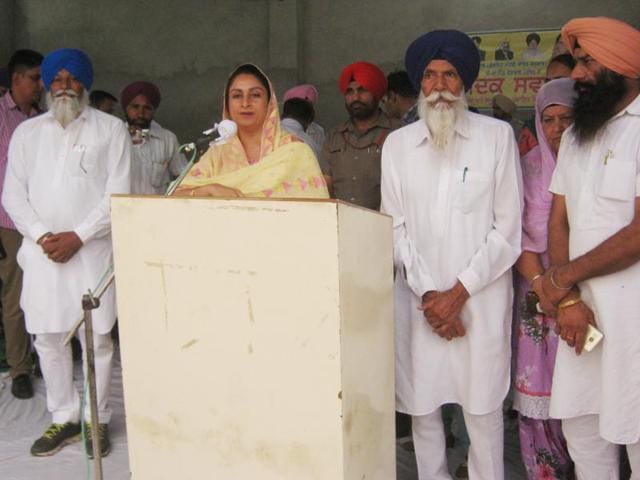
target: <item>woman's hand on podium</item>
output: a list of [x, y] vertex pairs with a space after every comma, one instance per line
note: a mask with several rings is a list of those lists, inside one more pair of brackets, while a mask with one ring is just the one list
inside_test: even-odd
[[180, 188], [176, 190], [175, 195], [178, 196], [205, 197], [232, 198], [244, 197], [240, 190], [222, 185], [217, 183], [212, 184], [193, 188]]

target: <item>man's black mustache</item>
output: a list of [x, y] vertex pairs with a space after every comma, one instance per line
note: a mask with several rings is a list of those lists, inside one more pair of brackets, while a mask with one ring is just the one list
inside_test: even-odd
[[574, 85], [574, 89], [578, 92], [582, 92], [591, 91], [595, 88], [595, 85], [588, 83], [577, 81], [576, 81]]
[[135, 119], [129, 119], [128, 122], [131, 126], [132, 125], [142, 126], [150, 124], [150, 121]]

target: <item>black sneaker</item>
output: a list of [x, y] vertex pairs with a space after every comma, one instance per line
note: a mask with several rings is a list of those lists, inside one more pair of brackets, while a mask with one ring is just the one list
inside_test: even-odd
[[64, 424], [59, 424], [53, 423], [40, 438], [35, 441], [30, 450], [31, 454], [35, 456], [47, 456], [55, 454], [66, 445], [76, 442], [80, 440], [81, 427], [79, 423], [68, 422]]
[[11, 389], [13, 396], [19, 399], [28, 399], [33, 397], [33, 389], [32, 384], [30, 378], [28, 374], [20, 374], [13, 379]]
[[[101, 457], [106, 457], [110, 453], [111, 449], [111, 445], [108, 432], [108, 424], [99, 424], [99, 441], [100, 447]], [[93, 458], [93, 454], [92, 433], [91, 424], [87, 422], [86, 427], [85, 448], [88, 456], [91, 460]]]

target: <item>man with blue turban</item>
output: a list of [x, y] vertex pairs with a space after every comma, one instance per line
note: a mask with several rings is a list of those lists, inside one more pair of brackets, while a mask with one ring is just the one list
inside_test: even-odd
[[418, 108], [420, 120], [390, 134], [382, 150], [382, 210], [393, 217], [394, 233], [396, 345], [396, 388], [397, 410], [412, 415], [413, 437], [420, 480], [449, 479], [441, 407], [452, 402], [461, 406], [471, 442], [468, 467], [470, 479], [500, 480], [504, 479], [502, 403], [510, 384], [510, 330], [512, 299], [511, 267], [521, 252], [521, 180], [515, 139], [510, 126], [504, 122], [469, 112], [465, 96], [478, 75], [480, 59], [476, 46], [466, 34], [454, 30], [439, 30], [422, 35], [410, 45], [406, 54], [406, 69], [419, 95]]
[[[111, 194], [129, 192], [130, 142], [125, 125], [117, 118], [88, 106], [93, 70], [89, 57], [81, 50], [61, 49], [46, 55], [41, 66], [42, 79], [46, 89], [47, 113], [21, 123], [15, 131], [9, 147], [7, 172], [2, 197], [3, 205], [24, 238], [17, 258], [24, 272], [21, 305], [24, 311], [27, 330], [36, 335], [35, 346], [39, 356], [47, 394], [47, 406], [52, 415], [52, 424], [31, 447], [32, 456], [45, 456], [54, 454], [67, 444], [80, 440], [80, 415], [90, 424], [90, 411], [80, 412], [80, 397], [74, 385], [71, 349], [62, 342], [79, 316], [82, 295], [97, 282], [110, 263], [112, 253], [109, 210]], [[107, 291], [93, 317], [96, 377], [100, 427], [101, 453], [106, 456], [110, 449], [107, 425], [111, 414], [107, 403], [111, 374], [113, 347], [110, 331], [115, 321], [115, 296], [112, 288]], [[91, 431], [86, 445], [92, 457]], [[84, 349], [84, 330], [78, 336]]]

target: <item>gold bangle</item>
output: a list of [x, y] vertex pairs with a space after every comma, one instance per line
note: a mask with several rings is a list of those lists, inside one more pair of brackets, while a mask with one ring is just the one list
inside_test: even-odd
[[558, 308], [561, 309], [569, 307], [577, 304], [583, 301], [579, 298], [573, 298], [575, 299], [570, 299], [565, 301], [558, 304]]
[[553, 287], [559, 290], [562, 290], [567, 291], [572, 289], [573, 285], [571, 285], [568, 287], [563, 287], [557, 284], [554, 277], [556, 271], [555, 269], [551, 271], [550, 276], [550, 281]]

